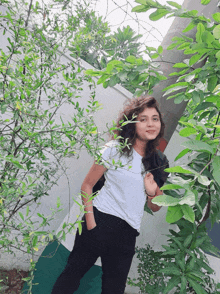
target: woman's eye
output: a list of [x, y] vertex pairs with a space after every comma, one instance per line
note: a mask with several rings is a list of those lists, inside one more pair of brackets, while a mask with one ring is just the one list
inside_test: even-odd
[[158, 118], [154, 118], [155, 122], [156, 121], [160, 120]]

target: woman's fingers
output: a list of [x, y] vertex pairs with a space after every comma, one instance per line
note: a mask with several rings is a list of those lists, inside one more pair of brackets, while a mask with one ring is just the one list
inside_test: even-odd
[[145, 178], [149, 180], [153, 180], [154, 178], [152, 174], [151, 173], [147, 173], [149, 174], [146, 174]]

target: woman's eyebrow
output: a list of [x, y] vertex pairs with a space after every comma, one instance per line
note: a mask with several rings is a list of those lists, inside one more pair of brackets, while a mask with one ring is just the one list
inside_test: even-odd
[[[151, 116], [153, 117], [156, 116], [154, 117], [159, 117], [159, 115], [155, 114]], [[146, 115], [140, 115], [140, 117], [149, 117]]]

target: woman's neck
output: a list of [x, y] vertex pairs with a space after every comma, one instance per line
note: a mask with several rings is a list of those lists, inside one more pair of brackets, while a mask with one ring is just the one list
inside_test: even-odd
[[146, 142], [136, 139], [136, 140], [133, 146], [132, 146], [138, 154], [142, 156], [143, 158], [145, 155], [145, 153], [147, 142]]

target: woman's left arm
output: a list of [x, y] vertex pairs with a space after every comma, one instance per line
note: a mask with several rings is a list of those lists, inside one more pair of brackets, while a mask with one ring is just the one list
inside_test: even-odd
[[[162, 195], [163, 193], [159, 188], [157, 184], [154, 180], [153, 174], [149, 173], [145, 175], [144, 183], [147, 196], [147, 204], [150, 209], [154, 212], [160, 210], [161, 206], [154, 204], [150, 201], [155, 197], [159, 195]], [[148, 196], [153, 196], [153, 198], [151, 197]]]

